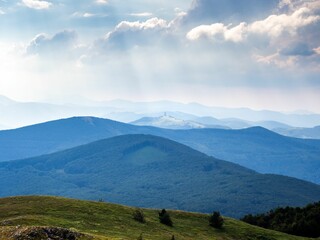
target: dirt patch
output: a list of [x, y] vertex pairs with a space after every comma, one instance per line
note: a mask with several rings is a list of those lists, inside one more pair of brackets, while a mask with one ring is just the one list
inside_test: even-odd
[[93, 239], [85, 235], [68, 229], [63, 228], [51, 227], [19, 227], [11, 234], [11, 239], [18, 240], [74, 240], [89, 239]]

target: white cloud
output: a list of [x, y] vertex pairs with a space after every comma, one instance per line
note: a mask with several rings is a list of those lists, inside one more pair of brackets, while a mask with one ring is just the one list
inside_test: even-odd
[[280, 15], [272, 15], [265, 19], [261, 21], [257, 21], [249, 25], [249, 31], [253, 33], [265, 34], [271, 37], [278, 37], [285, 32], [289, 33], [290, 35], [294, 35], [298, 29], [305, 26], [316, 22], [320, 20], [320, 16], [312, 15], [311, 9], [305, 8], [301, 8], [289, 15], [284, 14]]
[[4, 15], [6, 13], [4, 11], [0, 9], [0, 15]]
[[196, 40], [203, 37], [219, 39], [227, 41], [238, 42], [242, 41], [245, 37], [245, 36], [247, 25], [246, 23], [242, 23], [234, 27], [226, 26], [224, 24], [220, 23], [214, 23], [216, 24], [208, 25], [204, 25], [197, 27], [193, 29], [187, 33], [187, 38], [190, 40]]
[[165, 20], [157, 18], [153, 18], [144, 22], [136, 21], [135, 22], [123, 21], [117, 25], [114, 32], [119, 31], [125, 31], [132, 30], [137, 31], [141, 30], [160, 29], [167, 28], [168, 26], [167, 22]]
[[212, 39], [222, 39], [226, 41], [240, 42], [246, 39], [247, 34], [256, 34], [263, 35], [267, 36], [271, 38], [276, 38], [280, 36], [285, 33], [292, 35], [296, 34], [298, 29], [314, 23], [320, 21], [320, 16], [314, 15], [310, 9], [304, 7], [299, 9], [295, 11], [290, 15], [285, 14], [277, 15], [272, 15], [263, 20], [254, 22], [250, 24], [241, 23], [233, 28], [231, 24], [227, 26], [221, 23], [217, 23], [210, 25], [202, 25], [192, 29], [192, 30], [187, 33], [187, 38], [194, 41], [204, 37]]
[[140, 13], [131, 13], [130, 16], [139, 17], [149, 17], [153, 15], [152, 13], [148, 12], [144, 12]]
[[51, 37], [43, 33], [37, 35], [28, 45], [26, 49], [26, 53], [30, 55], [43, 54], [45, 54], [56, 55], [61, 53], [66, 54], [69, 50], [74, 48], [75, 45], [74, 45], [76, 37], [76, 33], [73, 31], [68, 31], [67, 30], [57, 33]]
[[95, 1], [97, 4], [104, 5], [108, 4], [108, 0], [97, 0]]
[[320, 46], [318, 47], [313, 49], [316, 54], [320, 55]]
[[51, 7], [52, 5], [52, 3], [51, 2], [36, 0], [22, 0], [23, 5], [24, 5], [30, 8], [39, 10], [43, 9], [47, 9]]

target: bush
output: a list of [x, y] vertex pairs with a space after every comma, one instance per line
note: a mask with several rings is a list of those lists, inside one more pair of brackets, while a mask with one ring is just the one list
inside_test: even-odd
[[213, 213], [209, 218], [209, 225], [215, 228], [219, 228], [219, 229], [223, 227], [224, 221], [220, 213], [221, 212], [213, 212]]
[[160, 211], [159, 214], [159, 219], [161, 223], [171, 227], [173, 226], [173, 223], [169, 214], [165, 209], [162, 209], [161, 213]]
[[133, 216], [134, 220], [135, 220], [141, 223], [145, 223], [146, 222], [144, 214], [142, 210], [140, 209], [136, 209], [133, 214]]

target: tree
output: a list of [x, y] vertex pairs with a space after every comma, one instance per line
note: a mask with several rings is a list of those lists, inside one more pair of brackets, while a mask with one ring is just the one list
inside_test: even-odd
[[137, 221], [141, 223], [145, 223], [146, 222], [144, 214], [142, 210], [138, 208], [134, 211], [133, 216], [133, 218]]
[[161, 213], [160, 211], [159, 214], [159, 219], [161, 223], [171, 227], [173, 226], [173, 223], [169, 214], [165, 209], [162, 209]]
[[219, 229], [223, 227], [224, 221], [220, 213], [221, 212], [214, 212], [212, 213], [214, 214], [210, 215], [209, 220], [209, 225], [215, 228], [219, 228]]

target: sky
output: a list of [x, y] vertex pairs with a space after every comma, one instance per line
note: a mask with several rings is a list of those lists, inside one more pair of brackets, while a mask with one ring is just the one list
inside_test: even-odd
[[19, 101], [67, 102], [88, 99], [100, 101], [118, 99], [141, 101], [172, 100], [186, 103], [197, 102], [211, 106], [234, 107], [244, 107], [284, 111], [305, 110], [320, 113], [320, 0], [189, 0], [156, 1], [152, 0], [21, 0], [0, 0], [0, 94]]

